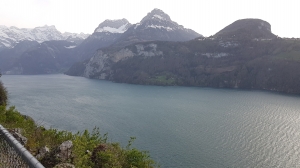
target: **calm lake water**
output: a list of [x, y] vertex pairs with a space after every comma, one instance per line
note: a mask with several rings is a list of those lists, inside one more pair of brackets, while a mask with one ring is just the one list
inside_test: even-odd
[[149, 151], [153, 159], [160, 163], [161, 167], [170, 168], [180, 167], [227, 168], [267, 168], [272, 167], [277, 168], [292, 168], [300, 167], [300, 97], [297, 96], [266, 92], [188, 87], [169, 87], [122, 84], [63, 75], [38, 75], [36, 76], [4, 76], [0, 78], [9, 91], [10, 105], [15, 105], [20, 112], [30, 116], [35, 119], [37, 123], [50, 127], [77, 132], [86, 129], [92, 130], [95, 126], [100, 128], [103, 134], [108, 132], [110, 141], [119, 141], [125, 146], [130, 136], [136, 136], [134, 147]]

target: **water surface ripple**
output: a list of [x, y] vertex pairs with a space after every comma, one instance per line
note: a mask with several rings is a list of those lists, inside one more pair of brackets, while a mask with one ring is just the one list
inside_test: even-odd
[[120, 141], [124, 146], [132, 135], [137, 138], [134, 144], [137, 148], [149, 151], [152, 157], [161, 164], [161, 167], [171, 168], [178, 167], [231, 168], [262, 168], [266, 167], [281, 168], [295, 168], [300, 167], [300, 97], [267, 92], [187, 87], [172, 87], [129, 85], [62, 75], [39, 75], [35, 76], [4, 76], [0, 78], [9, 91], [10, 104], [16, 106], [19, 111], [34, 118], [38, 123], [51, 127], [73, 131], [91, 129], [96, 126], [104, 133], [108, 132], [111, 141]]

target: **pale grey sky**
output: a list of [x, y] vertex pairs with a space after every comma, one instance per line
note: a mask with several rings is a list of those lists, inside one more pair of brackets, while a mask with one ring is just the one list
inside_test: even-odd
[[99, 24], [106, 19], [117, 19], [126, 18], [133, 24], [138, 22], [149, 12], [154, 8], [158, 8], [169, 14], [172, 20], [205, 36], [209, 36], [214, 34], [229, 24], [239, 19], [250, 18], [258, 18], [266, 21], [271, 24], [273, 33], [282, 37], [296, 37], [300, 38], [300, 0], [0, 0], [0, 25], [11, 26], [15, 26], [21, 28], [33, 28], [38, 26], [51, 25], [55, 25], [58, 30], [62, 32], [85, 33], [92, 33]]

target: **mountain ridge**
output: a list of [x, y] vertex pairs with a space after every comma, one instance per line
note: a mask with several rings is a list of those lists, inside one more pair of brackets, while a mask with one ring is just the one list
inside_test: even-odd
[[147, 41], [186, 41], [191, 40], [198, 37], [203, 37], [202, 35], [190, 29], [185, 28], [174, 21], [172, 21], [169, 15], [165, 13], [161, 10], [156, 8], [150, 12], [144, 17], [142, 19], [139, 23], [133, 24], [127, 31], [123, 33], [119, 40], [114, 43], [113, 46], [122, 47], [133, 43]]
[[56, 29], [56, 27], [52, 25], [53, 26], [44, 25], [46, 26], [37, 27], [30, 29], [32, 28], [18, 28], [14, 26], [8, 27], [4, 26], [0, 26], [0, 48], [4, 49], [5, 48], [13, 48], [18, 42], [23, 41], [36, 41], [39, 43], [41, 43], [45, 41], [58, 40], [67, 40], [71, 41], [75, 39], [80, 40], [87, 38], [88, 34], [82, 34], [84, 33], [79, 34], [73, 33], [67, 33], [69, 32], [62, 33]]
[[[39, 44], [25, 42], [18, 47], [19, 51], [9, 51], [16, 55], [8, 61], [17, 67], [15, 72], [20, 72], [28, 74], [38, 71], [44, 73], [52, 73], [59, 72], [71, 65], [70, 59], [75, 64], [65, 73], [69, 75], [83, 76], [88, 78], [103, 79], [118, 82], [153, 85], [170, 85], [193, 86], [268, 90], [300, 94], [300, 79], [300, 40], [281, 38], [273, 34], [269, 23], [260, 19], [240, 19], [226, 26], [214, 35], [207, 37], [200, 36], [171, 20], [169, 16], [159, 9], [154, 9], [142, 18], [140, 22], [127, 27], [126, 19], [114, 20], [106, 20], [95, 29], [94, 33], [78, 45], [74, 42], [50, 41]], [[27, 60], [36, 61], [31, 63]], [[191, 34], [188, 37], [185, 33]]]
[[127, 19], [123, 18], [124, 19], [119, 19], [113, 20], [107, 19], [101, 23], [99, 25], [95, 30], [94, 33], [98, 32], [102, 32], [117, 33], [124, 33], [131, 25]]
[[97, 49], [99, 49], [110, 46], [112, 44], [132, 25], [127, 19], [120, 19], [112, 20], [106, 19], [105, 21], [101, 22], [98, 26], [94, 31], [94, 33], [84, 40], [75, 50], [75, 55], [78, 59], [78, 61], [82, 61], [91, 57]]
[[[80, 64], [81, 72], [76, 72], [76, 76], [82, 76], [90, 78], [110, 80], [115, 82], [126, 83], [152, 85], [169, 85], [192, 86], [226, 88], [257, 89], [300, 94], [300, 82], [299, 78], [300, 74], [300, 40], [294, 39], [284, 39], [274, 35], [271, 31], [270, 25], [265, 22], [265, 27], [258, 27], [263, 20], [247, 19], [241, 19], [227, 26], [214, 36], [196, 38], [192, 40], [183, 42], [155, 41], [140, 42], [117, 48], [108, 47], [97, 51], [91, 59]], [[72, 75], [72, 69], [65, 74]], [[73, 70], [78, 69], [73, 66]]]

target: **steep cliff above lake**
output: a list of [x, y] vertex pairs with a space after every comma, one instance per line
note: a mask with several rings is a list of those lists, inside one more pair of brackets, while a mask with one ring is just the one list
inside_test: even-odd
[[117, 82], [121, 82], [139, 84], [164, 85], [174, 85], [195, 86], [250, 89], [258, 89], [271, 90], [290, 93], [300, 93], [300, 39], [285, 39], [277, 37], [272, 33], [270, 24], [264, 21], [257, 19], [247, 19], [237, 21], [226, 27], [215, 35], [208, 38], [201, 37], [187, 42], [170, 42], [156, 41], [133, 44], [120, 49], [112, 48], [108, 48], [100, 50], [89, 60], [79, 65], [84, 69], [81, 73], [72, 74], [72, 69], [66, 74], [83, 76], [91, 78], [111, 80]]

